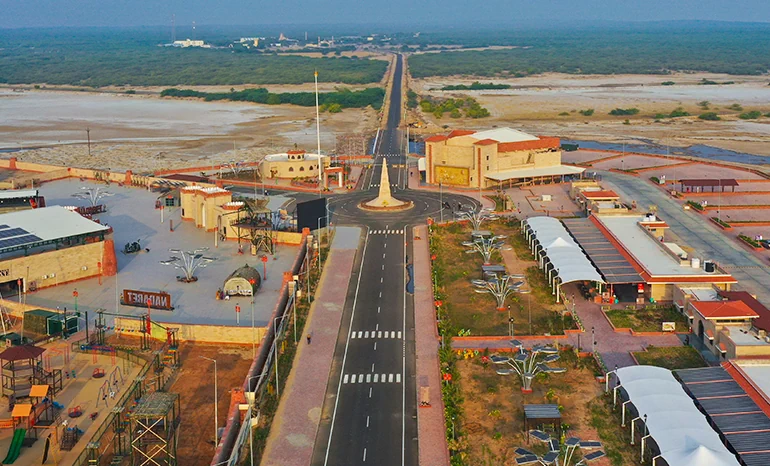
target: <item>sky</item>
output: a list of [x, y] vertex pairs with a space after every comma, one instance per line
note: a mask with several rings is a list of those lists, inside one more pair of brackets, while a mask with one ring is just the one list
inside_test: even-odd
[[201, 25], [315, 24], [419, 24], [460, 26], [470, 23], [483, 24], [488, 20], [518, 24], [546, 24], [550, 22], [611, 20], [616, 21], [704, 20], [770, 22], [769, 0], [378, 0], [322, 0], [313, 2], [306, 0], [73, 0], [0, 0], [0, 28], [76, 26], [144, 26], [170, 24], [172, 14], [176, 16], [177, 25], [190, 24], [194, 21]]

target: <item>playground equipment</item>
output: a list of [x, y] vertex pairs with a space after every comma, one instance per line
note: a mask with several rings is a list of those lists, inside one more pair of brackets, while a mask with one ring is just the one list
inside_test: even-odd
[[130, 423], [129, 427], [132, 464], [154, 464], [173, 465], [177, 464], [177, 456], [176, 452], [177, 442], [177, 428], [179, 423], [180, 403], [178, 394], [161, 392], [154, 392], [142, 397], [129, 416]]
[[17, 399], [29, 396], [29, 390], [34, 385], [50, 385], [54, 394], [62, 389], [62, 372], [58, 369], [47, 370], [43, 369], [42, 355], [46, 349], [32, 345], [22, 345], [9, 348], [0, 353], [0, 362], [2, 362], [2, 394], [6, 396], [13, 395]]
[[9, 464], [13, 464], [16, 460], [20, 454], [21, 449], [26, 435], [26, 429], [22, 428], [18, 428], [20, 429], [15, 429], [13, 439], [7, 455], [2, 462], [3, 465]]
[[93, 378], [101, 378], [105, 377], [106, 374], [104, 369], [100, 368], [94, 368], [92, 375]]

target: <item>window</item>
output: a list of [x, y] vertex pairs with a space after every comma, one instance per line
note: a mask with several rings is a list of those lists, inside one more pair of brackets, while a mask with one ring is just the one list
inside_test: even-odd
[[488, 166], [487, 164], [486, 169], [488, 172], [490, 168], [489, 169], [489, 165]]
[[294, 172], [294, 167], [289, 167], [289, 171], [288, 169], [289, 172]]
[[299, 172], [300, 171], [305, 171], [305, 167], [304, 166], [300, 166]]
[[488, 161], [489, 161], [489, 157], [487, 154], [486, 159]]

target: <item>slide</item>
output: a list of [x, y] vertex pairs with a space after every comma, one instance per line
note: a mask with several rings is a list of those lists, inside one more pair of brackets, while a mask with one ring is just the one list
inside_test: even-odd
[[26, 429], [19, 428], [15, 430], [11, 445], [8, 453], [6, 457], [2, 462], [3, 465], [9, 464], [13, 464], [18, 457], [26, 434]]

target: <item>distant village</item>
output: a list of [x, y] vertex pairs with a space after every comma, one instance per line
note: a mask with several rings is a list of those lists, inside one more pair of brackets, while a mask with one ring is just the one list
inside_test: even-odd
[[343, 47], [357, 47], [369, 45], [376, 46], [388, 46], [392, 39], [389, 35], [375, 34], [364, 36], [348, 36], [324, 38], [318, 37], [309, 39], [307, 31], [303, 39], [289, 38], [282, 33], [277, 37], [242, 37], [226, 45], [216, 45], [200, 39], [192, 39], [174, 40], [161, 46], [184, 48], [217, 48], [217, 49], [242, 47], [248, 49], [257, 49], [269, 51], [274, 51], [336, 49]]

